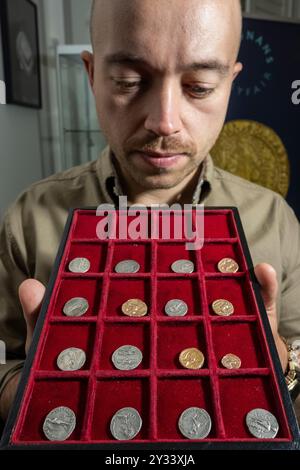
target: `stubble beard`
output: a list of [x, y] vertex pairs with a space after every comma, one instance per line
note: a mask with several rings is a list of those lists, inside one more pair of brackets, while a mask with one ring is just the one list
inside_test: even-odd
[[202, 162], [196, 162], [193, 160], [188, 162], [187, 166], [183, 169], [172, 172], [165, 168], [155, 168], [152, 174], [144, 172], [132, 165], [127, 163], [125, 170], [130, 176], [131, 181], [135, 183], [138, 187], [142, 186], [144, 189], [151, 190], [164, 190], [171, 189], [175, 187], [180, 184], [183, 180], [196, 171], [199, 166]]

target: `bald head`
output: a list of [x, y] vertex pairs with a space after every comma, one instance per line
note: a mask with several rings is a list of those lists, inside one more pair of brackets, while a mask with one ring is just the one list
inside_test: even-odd
[[[241, 34], [242, 18], [240, 0], [94, 0], [92, 7], [91, 26], [93, 54], [85, 50], [82, 55], [94, 95], [100, 127], [119, 165], [118, 169], [124, 179], [126, 192], [163, 191], [168, 191], [186, 184], [196, 173], [201, 163], [213, 146], [223, 126], [233, 81], [243, 67], [237, 60]], [[169, 157], [150, 157], [163, 153]]]
[[[142, 9], [147, 0], [143, 0], [141, 8], [141, 2], [138, 0], [93, 0], [92, 3], [90, 21], [90, 32], [91, 40], [94, 50], [100, 43], [100, 38], [104, 36], [100, 32], [107, 28], [107, 21], [114, 21], [119, 22], [123, 15], [122, 12], [125, 10], [130, 10], [134, 14], [135, 9]], [[241, 0], [226, 0], [225, 4], [223, 0], [195, 0], [198, 4], [198, 8], [200, 8], [209, 2], [214, 8], [219, 7], [223, 12], [224, 8], [224, 5], [226, 5], [227, 17], [232, 27], [233, 32], [235, 36], [236, 50], [238, 51], [240, 46], [242, 27], [242, 4]], [[191, 1], [188, 7], [185, 0], [172, 0], [172, 3], [174, 10], [181, 6], [185, 12], [189, 7], [191, 10], [195, 8], [194, 2]], [[150, 0], [153, 4], [155, 1], [162, 6], [162, 2], [164, 1], [167, 5], [168, 10], [170, 10], [170, 0]]]

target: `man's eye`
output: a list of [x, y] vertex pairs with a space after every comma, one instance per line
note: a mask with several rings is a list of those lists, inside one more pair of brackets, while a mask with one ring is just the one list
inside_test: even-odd
[[189, 93], [197, 98], [204, 98], [210, 95], [214, 90], [214, 88], [207, 88], [195, 85], [186, 85], [185, 88]]
[[118, 89], [122, 91], [126, 91], [128, 92], [136, 90], [141, 85], [141, 81], [139, 80], [133, 81], [125, 80], [113, 79], [114, 82]]

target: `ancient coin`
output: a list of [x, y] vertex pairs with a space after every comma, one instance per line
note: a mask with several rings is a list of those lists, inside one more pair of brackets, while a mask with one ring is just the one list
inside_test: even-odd
[[72, 347], [62, 351], [57, 358], [57, 364], [58, 368], [64, 371], [73, 371], [78, 370], [82, 368], [86, 361], [86, 356], [85, 352], [81, 349], [73, 347]]
[[257, 408], [252, 410], [247, 414], [246, 418], [246, 422], [249, 432], [254, 436], [258, 438], [264, 438], [268, 439], [271, 438], [275, 438], [277, 434], [279, 429], [279, 425], [274, 415], [268, 411], [260, 408]]
[[140, 270], [140, 266], [139, 263], [133, 260], [124, 260], [120, 262], [115, 266], [115, 272], [120, 273], [135, 273], [139, 271]]
[[270, 127], [256, 121], [250, 120], [232, 120], [225, 125], [218, 139], [211, 152], [215, 165], [234, 174], [247, 180], [253, 181], [262, 186], [273, 190], [286, 197], [290, 184], [290, 166], [288, 152], [279, 135]]
[[129, 299], [129, 300], [123, 303], [121, 308], [123, 313], [128, 316], [133, 317], [141, 317], [146, 315], [148, 310], [146, 303], [139, 299]]
[[179, 356], [179, 361], [182, 366], [188, 369], [201, 369], [204, 363], [204, 356], [202, 352], [196, 348], [187, 348], [182, 351]]
[[52, 410], [46, 417], [43, 424], [43, 431], [48, 440], [53, 441], [63, 441], [68, 439], [74, 430], [76, 425], [76, 417], [74, 412], [69, 408], [64, 406], [60, 406]]
[[224, 299], [216, 299], [212, 304], [212, 308], [214, 312], [218, 315], [223, 316], [229, 316], [233, 314], [234, 312], [234, 308], [232, 303]]
[[138, 411], [131, 407], [126, 407], [117, 411], [111, 420], [110, 427], [111, 433], [115, 439], [120, 440], [130, 440], [134, 438], [139, 432], [142, 426], [142, 420], [140, 415]]
[[224, 355], [223, 358], [221, 360], [222, 365], [226, 368], [229, 369], [237, 369], [241, 367], [241, 359], [237, 356], [231, 353]]
[[89, 308], [89, 304], [87, 300], [85, 298], [79, 297], [75, 297], [66, 302], [63, 308], [63, 312], [66, 316], [75, 317], [79, 317], [85, 314]]
[[189, 439], [203, 439], [208, 436], [211, 430], [211, 425], [212, 425], [210, 416], [205, 409], [200, 408], [196, 407], [190, 407], [185, 410], [181, 415], [178, 422], [178, 426], [182, 434]]
[[172, 263], [171, 268], [173, 272], [178, 273], [192, 273], [194, 270], [194, 264], [193, 262], [189, 260], [181, 259], [182, 260], [178, 260]]
[[69, 264], [69, 271], [73, 272], [74, 273], [85, 273], [89, 271], [90, 267], [90, 261], [86, 258], [74, 258]]
[[120, 370], [132, 370], [138, 367], [142, 361], [143, 357], [142, 353], [139, 348], [131, 345], [123, 345], [114, 351], [112, 355], [112, 361], [115, 367]]
[[230, 258], [224, 258], [218, 262], [218, 270], [223, 273], [235, 273], [239, 270], [239, 266], [236, 261]]
[[172, 299], [167, 302], [165, 306], [165, 313], [169, 316], [184, 316], [187, 314], [188, 308], [187, 304], [183, 301], [179, 299]]

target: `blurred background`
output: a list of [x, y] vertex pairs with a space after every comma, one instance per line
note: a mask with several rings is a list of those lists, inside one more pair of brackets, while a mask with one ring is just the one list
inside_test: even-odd
[[[89, 24], [91, 0], [0, 0], [1, 29], [0, 46], [0, 221], [7, 206], [31, 183], [72, 166], [96, 159], [105, 145], [105, 141], [97, 122], [94, 102], [80, 56], [81, 50], [90, 49]], [[279, 192], [288, 200], [300, 219], [300, 201], [299, 192], [300, 160], [297, 140], [300, 127], [300, 107], [294, 94], [300, 86], [300, 0], [244, 0], [244, 32], [241, 51], [241, 59], [246, 65], [242, 75], [234, 86], [225, 128], [212, 154], [217, 164], [226, 169]]]

